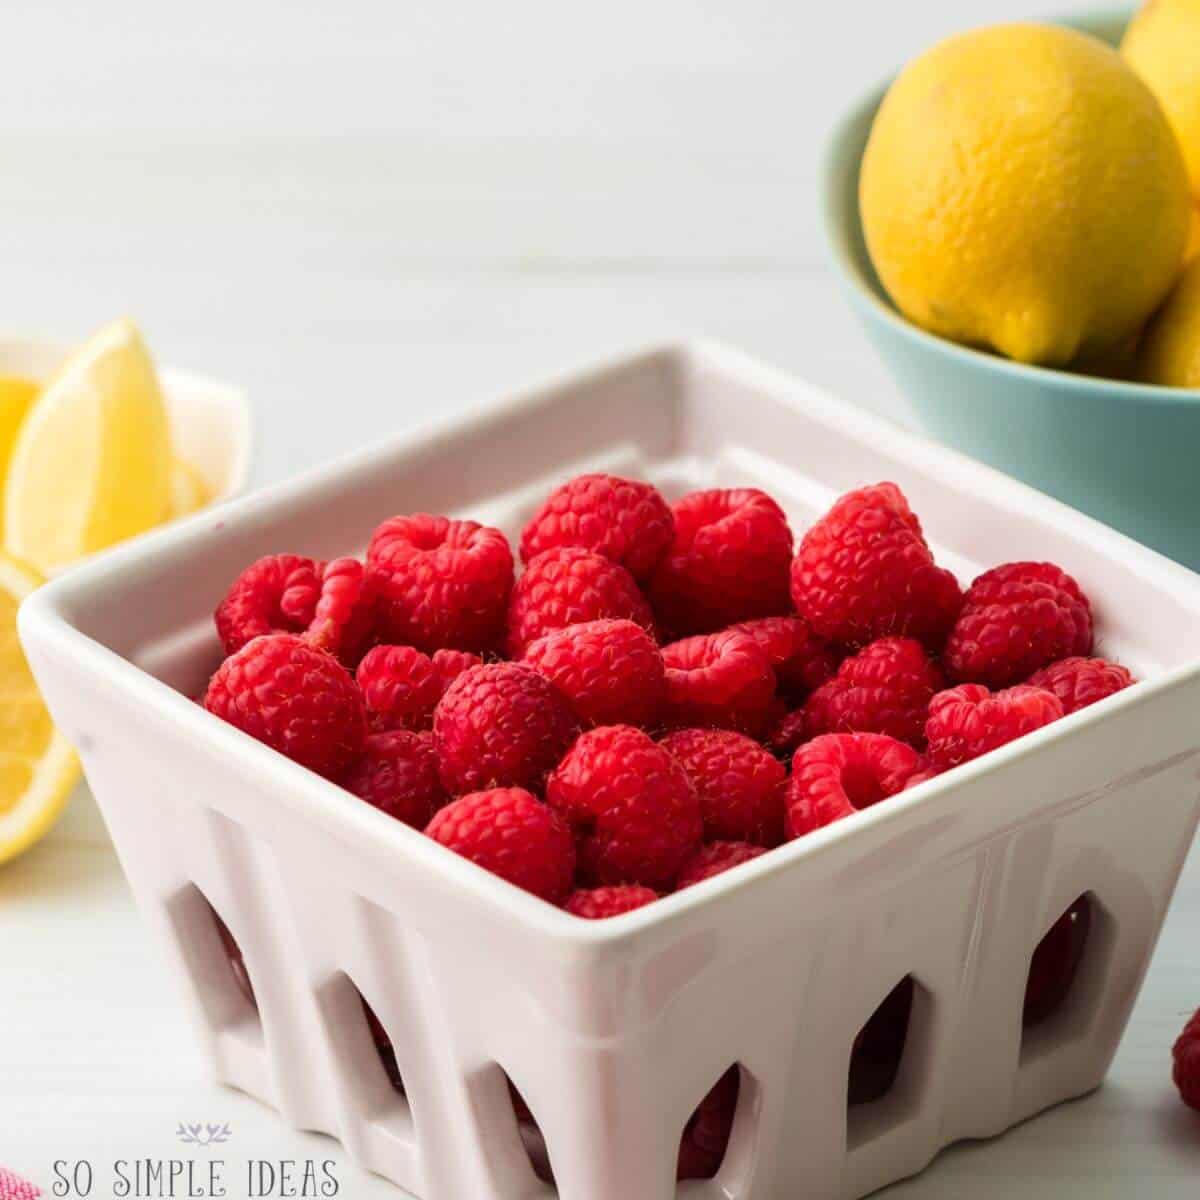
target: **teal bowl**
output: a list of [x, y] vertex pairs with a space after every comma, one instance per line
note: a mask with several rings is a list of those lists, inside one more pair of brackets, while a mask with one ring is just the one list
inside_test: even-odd
[[[871, 340], [929, 434], [1091, 515], [1195, 569], [1200, 569], [1200, 392], [1109, 380], [1020, 364], [931, 335], [906, 320], [891, 303], [874, 272], [865, 246], [858, 206], [859, 167], [874, 116], [887, 87], [879, 87], [836, 125], [827, 146], [822, 175], [823, 222], [836, 270]], [[1116, 45], [1131, 14], [1126, 9], [1061, 21]]]

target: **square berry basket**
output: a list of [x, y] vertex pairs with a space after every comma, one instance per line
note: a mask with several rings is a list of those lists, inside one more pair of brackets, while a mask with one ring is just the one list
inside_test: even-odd
[[[721, 347], [692, 345], [655, 350], [517, 397], [241, 500], [85, 565], [38, 591], [21, 609], [20, 634], [55, 717], [79, 749], [133, 889], [182, 980], [216, 1077], [273, 1105], [291, 1125], [335, 1135], [353, 1160], [426, 1200], [856, 1198], [919, 1170], [956, 1139], [987, 1137], [1102, 1082], [1134, 1002], [1196, 825], [1200, 785], [1200, 578], [1030, 489]], [[220, 657], [210, 614], [231, 578], [254, 557], [286, 549], [323, 558], [358, 550], [381, 518], [414, 509], [470, 516], [516, 534], [546, 490], [571, 474], [597, 469], [647, 477], [672, 497], [695, 487], [757, 485], [778, 498], [799, 532], [846, 489], [889, 478], [905, 490], [941, 561], [966, 581], [985, 566], [1016, 558], [1053, 560], [1072, 572], [1095, 602], [1100, 652], [1127, 664], [1143, 682], [998, 751], [657, 904], [607, 921], [584, 922], [517, 890], [219, 721], [193, 702]], [[1078, 969], [1054, 1011], [1028, 1023], [1022, 1006], [1034, 947], [1082, 897], [1090, 914]], [[675, 1182], [681, 1133], [699, 1102], [732, 1066], [740, 1086], [731, 1137], [712, 1178]], [[886, 1085], [864, 1100], [849, 1081], [858, 1034], [887, 997], [906, 991], [904, 1019]], [[214, 913], [239, 943], [255, 1001], [240, 988]], [[379, 1053], [381, 1026], [395, 1058]]]

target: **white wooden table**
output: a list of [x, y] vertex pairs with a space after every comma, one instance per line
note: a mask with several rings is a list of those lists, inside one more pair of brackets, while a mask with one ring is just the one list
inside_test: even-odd
[[[258, 481], [273, 480], [389, 433], [613, 350], [689, 332], [728, 340], [902, 421], [906, 409], [856, 329], [823, 265], [814, 195], [820, 137], [839, 107], [893, 64], [952, 29], [1026, 13], [998, 0], [912, 0], [907, 4], [676, 0], [584, 6], [536, 0], [409, 5], [370, 0], [331, 5], [211, 0], [198, 11], [141, 0], [97, 5], [16, 0], [4, 9], [5, 65], [0, 81], [0, 326], [73, 338], [125, 311], [141, 320], [161, 360], [239, 381], [252, 392], [261, 433]], [[229, 1121], [235, 1135], [223, 1152], [232, 1173], [250, 1159], [334, 1159], [344, 1196], [395, 1197], [395, 1189], [350, 1167], [334, 1141], [291, 1132], [256, 1102], [206, 1082], [173, 988], [142, 928], [91, 800], [83, 793], [47, 843], [0, 871], [0, 1160], [50, 1189], [54, 1160], [92, 1159], [98, 1196], [110, 1196], [113, 1159], [202, 1157], [174, 1139], [178, 1120]], [[1108, 1086], [988, 1144], [952, 1149], [927, 1173], [888, 1194], [924, 1200], [1007, 1197], [1194, 1199], [1200, 1186], [1200, 1120], [1179, 1107], [1168, 1080], [1170, 1043], [1200, 1000], [1200, 865], [1191, 863]]]

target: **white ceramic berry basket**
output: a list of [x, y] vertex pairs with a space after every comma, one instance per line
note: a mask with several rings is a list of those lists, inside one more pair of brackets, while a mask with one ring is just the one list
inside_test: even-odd
[[[353, 1159], [427, 1200], [514, 1200], [555, 1194], [533, 1174], [505, 1082], [507, 1072], [537, 1117], [563, 1200], [855, 1198], [918, 1170], [955, 1139], [985, 1137], [1101, 1082], [1126, 1024], [1196, 823], [1200, 773], [1200, 578], [1031, 490], [721, 348], [691, 346], [658, 350], [520, 397], [235, 503], [85, 566], [36, 593], [21, 611], [21, 634], [55, 716], [78, 746], [134, 889], [184, 982], [216, 1076], [276, 1106], [291, 1124], [336, 1135]], [[887, 477], [904, 487], [943, 561], [967, 578], [979, 567], [1018, 557], [1056, 560], [1095, 598], [1102, 650], [1132, 666], [1147, 682], [919, 788], [651, 907], [605, 922], [582, 922], [514, 889], [216, 720], [191, 701], [218, 657], [209, 614], [231, 577], [253, 557], [286, 548], [323, 557], [356, 549], [381, 517], [415, 508], [474, 515], [515, 533], [539, 496], [566, 475], [597, 467], [650, 477], [672, 495], [699, 485], [756, 483], [781, 499], [799, 530], [846, 488]], [[882, 1100], [848, 1109], [846, 1072], [856, 1032], [898, 981], [911, 974], [916, 992], [898, 1077]], [[1025, 1032], [1021, 1005], [1032, 950], [1061, 913], [1085, 892], [1095, 913], [1080, 972], [1058, 1013]], [[739, 1105], [727, 1153], [714, 1179], [675, 1185], [679, 1133], [698, 1102], [732, 1063], [742, 1069]], [[258, 997], [257, 1011], [241, 996], [222, 951], [209, 903], [237, 935]], [[371, 1004], [394, 1043], [405, 1094], [388, 1085], [354, 989]]]

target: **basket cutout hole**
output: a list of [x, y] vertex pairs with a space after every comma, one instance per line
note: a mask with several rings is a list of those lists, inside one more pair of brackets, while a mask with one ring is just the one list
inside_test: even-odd
[[1111, 914], [1091, 891], [1081, 894], [1052, 924], [1031, 953], [1022, 1008], [1022, 1033], [1020, 1057], [1023, 1064], [1085, 1034], [1101, 1000], [1115, 942], [1116, 924]]
[[850, 1052], [847, 1079], [847, 1146], [852, 1149], [879, 1136], [913, 1116], [919, 1107], [923, 1069], [931, 1035], [933, 1003], [931, 993], [911, 975], [905, 976], [888, 992], [855, 1036]]
[[359, 1097], [368, 1117], [407, 1140], [413, 1136], [410, 1107], [392, 1038], [376, 1011], [348, 975], [339, 971], [320, 988], [317, 999], [341, 1074]]
[[233, 929], [195, 883], [188, 884], [167, 903], [167, 914], [210, 1028], [216, 1031], [238, 1030], [262, 1045], [262, 1028], [249, 965]]
[[537, 1178], [553, 1188], [554, 1179], [544, 1138], [537, 1120], [524, 1097], [509, 1075], [504, 1073], [509, 1098], [517, 1124], [523, 1149]]

